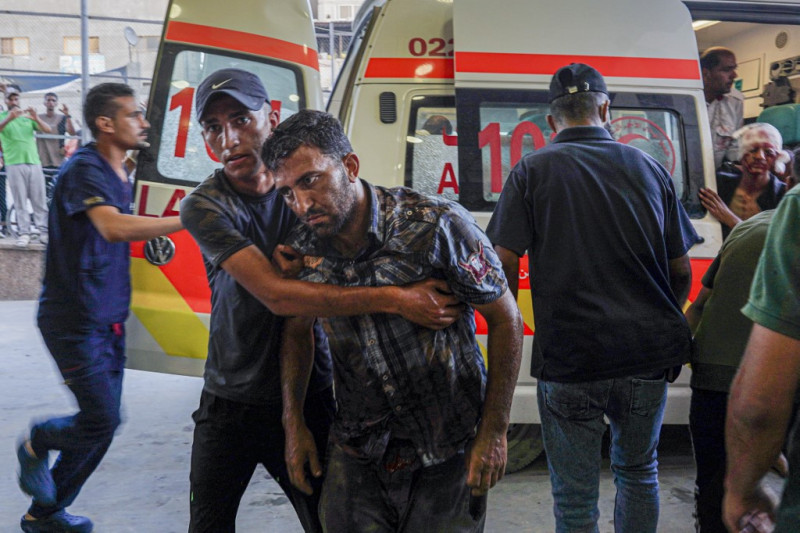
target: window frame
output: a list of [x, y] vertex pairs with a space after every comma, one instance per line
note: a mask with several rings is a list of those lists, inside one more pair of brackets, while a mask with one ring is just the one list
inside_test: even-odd
[[[82, 45], [80, 36], [63, 36], [62, 41], [62, 47], [63, 55], [68, 56], [74, 56], [81, 55], [81, 49]], [[89, 54], [100, 54], [100, 36], [89, 36]], [[68, 45], [69, 42], [71, 44], [77, 40], [78, 51], [72, 54]]]
[[[457, 117], [457, 110], [455, 96], [437, 95], [431, 95], [415, 94], [410, 103], [410, 110], [407, 120], [407, 137], [416, 135], [416, 117], [420, 108], [429, 107], [451, 107]], [[414, 156], [414, 150], [410, 143], [406, 140], [404, 183], [406, 187], [413, 188]], [[452, 133], [457, 135], [457, 130]], [[424, 96], [424, 98], [418, 98], [418, 96]], [[457, 181], [460, 177], [456, 175]], [[460, 153], [460, 145], [458, 149]]]
[[[205, 176], [193, 179], [174, 178], [164, 175], [159, 171], [158, 160], [158, 152], [161, 148], [162, 140], [162, 132], [168, 111], [170, 86], [177, 57], [182, 52], [195, 52], [208, 54], [281, 67], [294, 74], [299, 99], [297, 103], [298, 109], [305, 109], [307, 105], [305, 86], [301, 70], [298, 66], [284, 62], [246, 54], [240, 54], [223, 50], [168, 42], [163, 44], [150, 92], [147, 119], [151, 124], [148, 140], [151, 147], [140, 151], [138, 162], [137, 181], [169, 184], [183, 186], [197, 186]], [[197, 122], [193, 113], [190, 120]], [[141, 178], [147, 176], [146, 180]]]
[[[0, 39], [0, 55], [7, 57], [18, 56], [30, 56], [30, 37], [4, 37]], [[18, 43], [24, 43], [24, 51], [18, 51]], [[9, 52], [6, 51], [6, 46], [9, 46]]]
[[[497, 202], [485, 200], [483, 196], [484, 181], [481, 150], [478, 146], [478, 133], [480, 129], [480, 105], [488, 103], [516, 102], [547, 106], [547, 90], [521, 90], [456, 88], [457, 121], [459, 128], [459, 202], [472, 212], [492, 212]], [[612, 119], [616, 107], [634, 111], [668, 111], [676, 116], [679, 133], [676, 141], [680, 143], [680, 150], [684, 157], [675, 163], [683, 166], [683, 191], [679, 199], [692, 219], [704, 218], [705, 214], [697, 195], [699, 188], [704, 187], [703, 156], [700, 141], [699, 118], [694, 97], [686, 94], [613, 92], [610, 94]], [[638, 99], [638, 105], [625, 105], [629, 98]], [[547, 136], [550, 132], [542, 132]]]

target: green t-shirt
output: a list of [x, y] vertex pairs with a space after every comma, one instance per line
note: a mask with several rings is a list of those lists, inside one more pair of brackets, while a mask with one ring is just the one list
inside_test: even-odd
[[741, 309], [748, 299], [750, 286], [762, 251], [774, 210], [760, 213], [737, 225], [726, 239], [718, 255], [702, 279], [703, 286], [712, 289], [696, 331], [693, 349], [691, 386], [698, 389], [727, 392], [739, 365], [752, 328], [752, 322], [742, 314]]
[[[7, 124], [4, 129], [0, 132], [0, 142], [2, 146], [3, 155], [6, 165], [25, 164], [40, 164], [40, 161], [36, 141], [33, 133], [38, 130], [38, 125], [32, 119], [25, 117], [18, 117]], [[8, 111], [0, 113], [0, 121], [5, 120]]]
[[794, 339], [800, 339], [800, 187], [796, 186], [785, 195], [777, 208], [753, 282], [749, 300], [741, 311], [750, 319], [764, 327]]

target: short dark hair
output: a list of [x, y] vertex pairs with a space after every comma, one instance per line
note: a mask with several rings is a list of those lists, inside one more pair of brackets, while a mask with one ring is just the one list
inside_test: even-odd
[[606, 94], [599, 92], [580, 92], [566, 95], [556, 99], [550, 103], [550, 113], [556, 123], [563, 124], [570, 122], [582, 122], [588, 119], [594, 118], [598, 112], [598, 107], [609, 98]]
[[130, 86], [120, 83], [109, 82], [100, 84], [89, 90], [84, 103], [84, 119], [85, 123], [89, 128], [93, 136], [97, 137], [99, 131], [95, 123], [96, 119], [102, 116], [109, 117], [113, 117], [121, 106], [114, 99], [121, 97], [132, 97], [135, 95], [134, 91]]
[[56, 93], [52, 92], [47, 92], [44, 96], [45, 99], [51, 96], [56, 98], [57, 99], [58, 99], [58, 95]]
[[307, 146], [317, 148], [325, 155], [337, 159], [341, 159], [353, 151], [349, 140], [345, 134], [340, 122], [333, 115], [320, 111], [306, 109], [298, 112], [276, 127], [262, 148], [262, 160], [269, 171], [276, 171], [300, 146]]
[[728, 48], [720, 46], [707, 48], [700, 56], [700, 62], [701, 68], [711, 70], [720, 64], [722, 57], [729, 56], [735, 57], [734, 52]]

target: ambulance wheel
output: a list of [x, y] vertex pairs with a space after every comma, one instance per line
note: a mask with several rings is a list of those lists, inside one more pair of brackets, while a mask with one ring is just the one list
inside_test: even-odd
[[541, 432], [541, 426], [538, 424], [510, 424], [507, 434], [508, 455], [505, 473], [512, 473], [520, 470], [529, 465], [540, 456], [544, 449]]

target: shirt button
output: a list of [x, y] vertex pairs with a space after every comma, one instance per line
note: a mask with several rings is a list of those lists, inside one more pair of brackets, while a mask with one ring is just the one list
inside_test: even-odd
[[[371, 346], [375, 345], [376, 343], [375, 339], [369, 339], [368, 341], [368, 345]], [[385, 379], [386, 379], [385, 375], [384, 378]]]
[[388, 374], [384, 374], [382, 377], [383, 381], [388, 381], [389, 377]]
[[409, 216], [413, 215], [413, 211], [412, 210], [408, 210], [406, 213], [407, 216]]
[[395, 407], [395, 410], [398, 412], [402, 411], [402, 406], [399, 405]]

